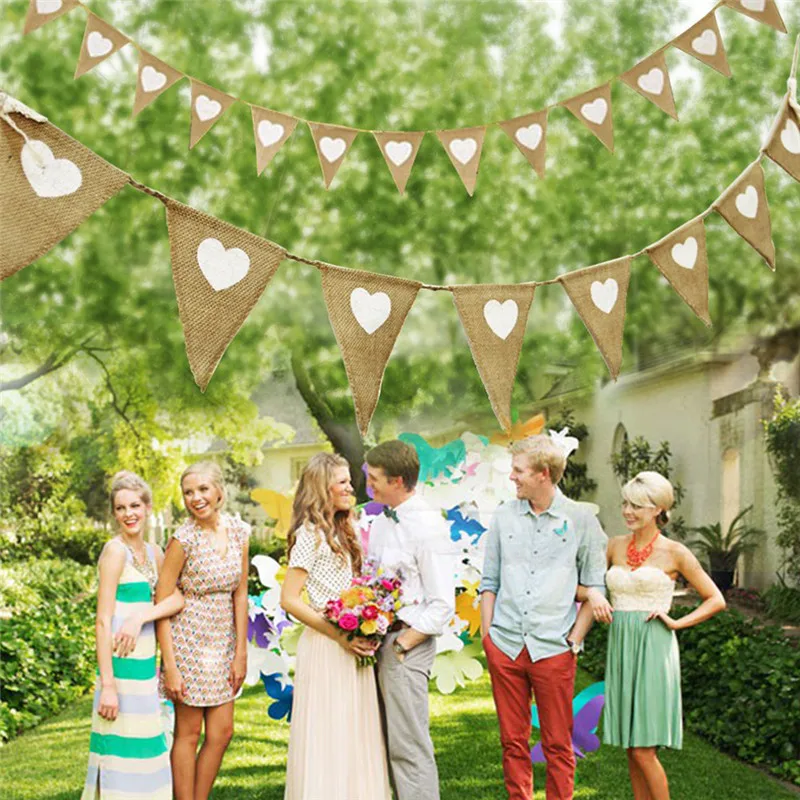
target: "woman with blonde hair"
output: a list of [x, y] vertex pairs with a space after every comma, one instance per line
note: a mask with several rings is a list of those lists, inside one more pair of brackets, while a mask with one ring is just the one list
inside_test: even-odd
[[118, 797], [171, 800], [172, 786], [168, 748], [161, 721], [156, 674], [156, 640], [153, 621], [178, 613], [183, 605], [183, 597], [176, 590], [154, 605], [153, 596], [158, 574], [163, 564], [161, 549], [144, 541], [152, 500], [150, 486], [134, 472], [122, 471], [113, 476], [110, 494], [111, 511], [117, 526], [117, 535], [104, 546], [98, 562], [99, 580], [96, 621], [96, 644], [98, 671], [93, 708], [89, 763], [82, 800], [99, 800]]
[[[325, 619], [322, 612], [328, 601], [337, 599], [361, 570], [362, 550], [353, 525], [353, 493], [348, 462], [337, 454], [319, 453], [310, 460], [300, 479], [295, 496], [288, 543], [288, 570], [282, 587], [281, 602], [282, 608], [306, 626], [298, 642], [293, 708], [287, 766], [285, 800], [390, 800], [390, 791], [374, 670], [358, 666], [357, 657], [373, 654], [373, 644], [359, 637], [348, 640], [347, 635]], [[308, 602], [302, 598], [306, 589]]]
[[[610, 622], [605, 679], [604, 743], [626, 748], [634, 800], [669, 800], [668, 780], [657, 755], [657, 747], [664, 746], [680, 750], [682, 743], [682, 709], [679, 652], [675, 631], [694, 626], [725, 609], [726, 604], [722, 594], [687, 547], [662, 535], [660, 528], [667, 524], [674, 499], [673, 486], [660, 473], [645, 471], [638, 474], [622, 488], [622, 513], [629, 535], [609, 538], [606, 579], [610, 602], [596, 589], [585, 590], [587, 602], [581, 613], [591, 624], [591, 616], [600, 621]], [[681, 575], [700, 595], [702, 603], [690, 613], [676, 620], [669, 616], [675, 580]]]
[[[177, 585], [185, 597], [185, 608], [169, 622], [159, 625], [158, 634], [163, 658], [162, 689], [175, 703], [175, 733], [171, 759], [176, 800], [203, 800], [209, 796], [225, 752], [233, 734], [233, 702], [240, 690], [246, 674], [247, 590], [250, 527], [240, 519], [223, 512], [226, 495], [222, 472], [216, 462], [204, 461], [189, 466], [181, 477], [181, 488], [188, 517], [170, 539], [157, 589], [157, 598], [170, 595]], [[204, 726], [204, 742], [198, 754], [197, 746]]]

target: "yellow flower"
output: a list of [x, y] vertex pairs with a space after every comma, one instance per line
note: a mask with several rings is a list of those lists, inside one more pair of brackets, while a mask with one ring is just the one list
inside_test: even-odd
[[361, 632], [363, 635], [368, 636], [376, 633], [378, 629], [377, 622], [376, 620], [365, 620], [360, 627]]

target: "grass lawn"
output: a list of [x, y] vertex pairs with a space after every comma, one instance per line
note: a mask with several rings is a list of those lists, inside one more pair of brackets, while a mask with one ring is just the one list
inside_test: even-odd
[[[487, 674], [480, 680], [448, 697], [432, 693], [432, 727], [441, 777], [442, 800], [500, 800], [504, 797], [499, 740]], [[88, 754], [90, 705], [88, 697], [51, 721], [0, 749], [0, 782], [3, 800], [74, 800], [80, 796]], [[281, 800], [289, 725], [272, 721], [266, 713], [268, 699], [260, 686], [247, 689], [236, 707], [236, 733], [222, 768], [213, 796], [217, 800]], [[663, 759], [670, 781], [675, 800], [777, 800], [798, 796], [759, 772], [721, 754], [697, 737], [686, 735], [682, 753], [664, 752]], [[602, 747], [599, 751], [578, 763], [575, 798], [605, 800], [630, 799], [624, 751]], [[535, 773], [536, 800], [544, 800], [544, 768], [537, 765]], [[587, 674], [579, 672], [577, 691], [593, 682]]]

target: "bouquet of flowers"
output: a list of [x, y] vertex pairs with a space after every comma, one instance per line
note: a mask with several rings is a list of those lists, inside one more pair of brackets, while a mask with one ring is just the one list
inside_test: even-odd
[[[362, 574], [352, 579], [351, 586], [343, 592], [338, 599], [328, 601], [324, 613], [327, 620], [346, 633], [350, 641], [357, 636], [375, 642], [376, 649], [394, 621], [398, 610], [402, 607], [402, 582], [399, 576], [368, 560], [363, 567]], [[358, 657], [359, 666], [370, 666], [376, 663], [376, 656]]]

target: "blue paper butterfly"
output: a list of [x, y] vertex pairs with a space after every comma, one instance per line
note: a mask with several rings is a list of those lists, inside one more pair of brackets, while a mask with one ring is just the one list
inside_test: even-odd
[[438, 448], [433, 447], [427, 443], [423, 437], [412, 433], [401, 433], [398, 438], [402, 441], [414, 447], [418, 455], [420, 463], [419, 481], [423, 483], [436, 477], [450, 469], [455, 468], [466, 459], [466, 446], [463, 440], [459, 439], [454, 440]]
[[287, 685], [284, 689], [279, 679], [281, 674], [277, 673], [267, 675], [261, 674], [261, 677], [264, 684], [267, 695], [275, 701], [268, 708], [268, 714], [272, 719], [279, 720], [286, 718], [287, 722], [291, 721], [292, 708], [293, 704], [293, 685]]
[[472, 544], [476, 545], [481, 536], [486, 529], [478, 520], [468, 516], [464, 517], [459, 506], [455, 506], [446, 512], [446, 519], [451, 522], [450, 535], [452, 541], [457, 542], [465, 535], [472, 537]]

